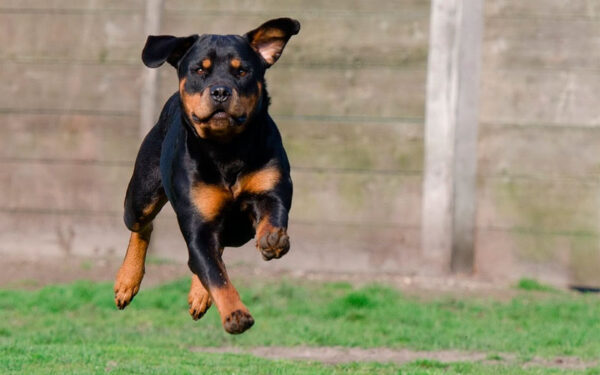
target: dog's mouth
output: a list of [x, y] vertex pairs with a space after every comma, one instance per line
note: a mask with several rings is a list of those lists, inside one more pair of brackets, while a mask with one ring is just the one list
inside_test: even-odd
[[246, 116], [235, 116], [228, 113], [224, 111], [219, 109], [214, 111], [208, 116], [202, 118], [193, 113], [191, 117], [194, 123], [198, 124], [205, 123], [210, 123], [211, 127], [218, 128], [239, 125], [243, 124], [246, 120]]

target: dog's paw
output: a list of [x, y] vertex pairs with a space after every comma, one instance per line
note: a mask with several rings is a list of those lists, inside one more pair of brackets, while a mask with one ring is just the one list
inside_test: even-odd
[[121, 278], [117, 278], [114, 288], [115, 296], [115, 302], [117, 307], [122, 310], [130, 303], [139, 290], [140, 284], [134, 281]]
[[212, 301], [209, 294], [206, 290], [196, 291], [191, 290], [188, 296], [189, 312], [194, 320], [198, 320], [203, 317], [206, 312], [210, 307], [212, 305]]
[[246, 311], [240, 310], [235, 310], [223, 319], [223, 324], [224, 328], [228, 333], [233, 334], [238, 334], [242, 333], [248, 329], [254, 324], [254, 320], [250, 313]]
[[279, 258], [286, 254], [289, 250], [290, 246], [289, 236], [286, 234], [285, 229], [272, 228], [274, 230], [263, 233], [258, 239], [256, 244], [263, 257], [264, 260], [270, 260], [275, 258]]

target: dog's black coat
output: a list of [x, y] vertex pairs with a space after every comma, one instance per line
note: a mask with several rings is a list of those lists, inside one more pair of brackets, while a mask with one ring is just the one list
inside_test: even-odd
[[[124, 221], [131, 232], [142, 232], [150, 228], [152, 221], [167, 201], [172, 204], [189, 251], [189, 266], [208, 291], [227, 285], [228, 279], [221, 257], [222, 247], [242, 245], [254, 237], [258, 226], [262, 226], [264, 241], [257, 237], [257, 245], [266, 259], [283, 256], [289, 248], [286, 232], [292, 196], [292, 184], [289, 164], [278, 129], [268, 113], [269, 98], [264, 79], [265, 72], [277, 59], [290, 37], [299, 31], [299, 22], [284, 18], [270, 21], [245, 35], [197, 35], [181, 38], [166, 36], [150, 36], [141, 56], [148, 67], [157, 67], [167, 62], [176, 67], [181, 89], [166, 102], [157, 123], [145, 138], [140, 148], [126, 195]], [[273, 253], [261, 248], [261, 244], [277, 242], [275, 231], [279, 231], [278, 251]]]

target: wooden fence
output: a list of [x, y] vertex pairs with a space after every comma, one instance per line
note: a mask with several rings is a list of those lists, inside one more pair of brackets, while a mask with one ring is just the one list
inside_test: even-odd
[[[425, 99], [430, 3], [423, 0], [300, 0], [218, 1], [164, 0], [160, 33], [179, 35], [198, 33], [243, 33], [272, 17], [289, 16], [301, 20], [302, 32], [292, 39], [282, 58], [267, 74], [272, 101], [271, 113], [280, 127], [292, 164], [295, 193], [291, 224], [292, 252], [269, 267], [349, 271], [387, 271], [409, 274], [422, 272], [421, 240]], [[0, 192], [0, 253], [30, 257], [71, 255], [122, 256], [128, 237], [122, 222], [122, 200], [139, 142], [141, 95], [145, 74], [139, 57], [145, 38], [145, 0], [0, 0]], [[474, 265], [476, 274], [492, 278], [513, 278], [525, 275], [557, 282], [600, 282], [595, 270], [600, 264], [599, 228], [600, 116], [598, 96], [600, 89], [600, 0], [526, 2], [517, 0], [489, 0], [485, 2], [477, 165], [477, 203]], [[186, 250], [170, 209], [165, 209], [156, 226], [153, 250], [157, 256], [186, 260]], [[177, 87], [175, 72], [165, 65], [158, 73], [158, 101], [160, 105]], [[230, 251], [233, 261], [259, 263], [259, 257], [250, 247]]]

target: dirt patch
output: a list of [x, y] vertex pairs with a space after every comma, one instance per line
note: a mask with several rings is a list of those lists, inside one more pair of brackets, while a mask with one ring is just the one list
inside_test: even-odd
[[308, 360], [321, 362], [331, 364], [335, 364], [353, 362], [381, 362], [406, 363], [421, 359], [428, 359], [443, 362], [474, 361], [480, 361], [486, 358], [486, 354], [454, 351], [444, 351], [430, 352], [412, 351], [407, 349], [395, 350], [387, 348], [374, 348], [370, 349], [335, 347], [260, 347], [244, 349], [229, 347], [219, 348], [202, 347], [190, 349], [196, 352], [250, 354], [259, 357], [271, 359]]
[[419, 360], [432, 360], [444, 363], [461, 362], [480, 362], [486, 364], [509, 364], [527, 367], [538, 367], [555, 368], [565, 370], [584, 370], [598, 365], [598, 361], [587, 362], [575, 357], [563, 357], [548, 359], [536, 357], [527, 361], [521, 361], [513, 354], [494, 355], [493, 359], [486, 353], [449, 350], [431, 351], [418, 351], [406, 349], [372, 348], [368, 349], [337, 347], [258, 347], [245, 349], [230, 347], [215, 348], [211, 347], [195, 347], [190, 349], [195, 352], [214, 353], [248, 354], [268, 359], [304, 360], [315, 361], [330, 364], [336, 364], [354, 362], [375, 362], [403, 364]]

